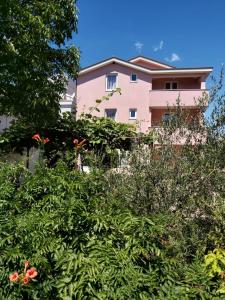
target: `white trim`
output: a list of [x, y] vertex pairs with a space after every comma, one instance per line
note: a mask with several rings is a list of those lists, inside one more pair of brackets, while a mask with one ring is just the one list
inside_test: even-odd
[[141, 60], [147, 63], [151, 63], [159, 66], [164, 67], [168, 69], [173, 69], [173, 67], [166, 64], [160, 63], [150, 59], [144, 58], [140, 56], [135, 58], [128, 61], [134, 63], [135, 63], [135, 61]]
[[[137, 118], [137, 109], [135, 108], [130, 108], [129, 111], [129, 119], [132, 120], [136, 120]], [[135, 111], [135, 117], [131, 117], [131, 111]]]
[[[138, 77], [136, 73], [131, 73], [130, 76], [130, 82], [133, 83], [137, 83], [138, 79]], [[136, 76], [136, 80], [132, 80], [132, 76], [135, 75]]]
[[90, 72], [110, 64], [113, 63], [117, 63], [120, 65], [122, 65], [131, 68], [135, 70], [138, 70], [148, 74], [172, 74], [177, 75], [175, 74], [201, 73], [206, 74], [204, 73], [209, 73], [213, 71], [213, 68], [208, 68], [188, 69], [176, 69], [156, 70], [152, 70], [127, 62], [121, 60], [116, 58], [112, 58], [110, 59], [105, 61], [98, 64], [94, 65], [82, 70], [79, 72], [79, 76]]
[[[108, 92], [115, 90], [118, 86], [118, 73], [111, 72], [113, 73], [106, 74], [105, 81], [105, 90]], [[116, 84], [115, 89], [108, 89], [107, 86], [107, 82], [108, 76], [114, 76], [112, 75], [116, 76]]]
[[201, 73], [212, 72], [213, 70], [213, 68], [202, 68], [198, 69], [175, 69], [169, 70], [171, 69], [167, 70], [158, 70], [154, 71], [154, 70], [150, 73], [155, 74], [168, 74], [185, 73]]

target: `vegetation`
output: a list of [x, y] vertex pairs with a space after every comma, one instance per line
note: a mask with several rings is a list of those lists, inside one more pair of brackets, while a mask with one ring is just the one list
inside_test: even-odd
[[[34, 134], [33, 129], [19, 135], [19, 127], [14, 127], [1, 137], [2, 145], [11, 145], [17, 135], [17, 144], [35, 143], [45, 147], [45, 164], [38, 165], [32, 175], [24, 166], [1, 163], [0, 168], [0, 236], [0, 258], [1, 278], [0, 295], [1, 299], [128, 299], [225, 299], [225, 242], [224, 238], [225, 224], [225, 183], [223, 154], [224, 148], [224, 125], [220, 113], [224, 104], [224, 97], [219, 86], [211, 101], [213, 106], [212, 117], [208, 122], [187, 122], [189, 116], [179, 105], [178, 101], [174, 118], [166, 122], [161, 131], [153, 135], [140, 137], [126, 125], [118, 124], [108, 119], [99, 119], [89, 116], [76, 121], [67, 115], [60, 119], [57, 127], [40, 132], [40, 136]], [[127, 166], [120, 168], [112, 168], [112, 164], [102, 164], [102, 155], [114, 156], [114, 150], [119, 148], [121, 151], [129, 149], [126, 155]], [[78, 149], [84, 151], [84, 157], [89, 156], [89, 162], [92, 167], [89, 174], [77, 170], [75, 161], [77, 157]], [[33, 269], [29, 272], [34, 278], [27, 276], [27, 270], [21, 273], [27, 260]], [[53, 165], [51, 155], [54, 148], [61, 154]], [[173, 146], [174, 139], [185, 141], [184, 146], [177, 148]]]
[[22, 117], [26, 119], [29, 124], [41, 125], [52, 123], [58, 118], [59, 110], [59, 101], [65, 88], [68, 77], [75, 80], [79, 67], [79, 51], [74, 45], [68, 45], [68, 41], [72, 38], [72, 34], [77, 30], [77, 15], [76, 0], [63, 0], [57, 1], [51, 0], [47, 1], [9, 0], [6, 1], [0, 0], [0, 24], [1, 28], [0, 37], [0, 114], [9, 114], [18, 117]]
[[[17, 121], [0, 137], [1, 154], [26, 151], [28, 168], [29, 154], [32, 147], [38, 148], [39, 156], [35, 169], [31, 171], [22, 164], [11, 164], [2, 160], [0, 166], [0, 300], [31, 299], [37, 300], [58, 299], [68, 300], [79, 299], [107, 299], [111, 300], [140, 299], [170, 300], [185, 299], [225, 299], [225, 181], [224, 170], [225, 138], [224, 125], [225, 97], [223, 91], [223, 71], [220, 82], [215, 82], [210, 94], [211, 116], [205, 123], [201, 115], [190, 121], [190, 113], [181, 107], [178, 98], [173, 118], [164, 122], [162, 129], [145, 135], [137, 133], [133, 127], [104, 118], [95, 118], [93, 113], [102, 101], [108, 101], [114, 92], [96, 101], [96, 106], [76, 121], [71, 114], [58, 115], [60, 95], [63, 91], [67, 77], [75, 78], [78, 67], [79, 54], [75, 47], [64, 47], [77, 25], [77, 11], [74, 0], [42, 1], [9, 0], [0, 2], [1, 37], [0, 42], [0, 65], [3, 70], [0, 75], [0, 113], [9, 113], [17, 117]], [[90, 173], [83, 173], [78, 167], [79, 158], [90, 167]], [[203, 97], [199, 102], [199, 112], [204, 112], [207, 98]]]
[[[1, 165], [1, 250], [1, 299], [92, 299], [127, 299], [127, 294], [132, 299], [195, 299], [199, 298], [208, 299], [220, 297], [219, 290], [223, 280], [217, 279], [217, 274], [207, 270], [204, 264], [203, 254], [215, 246], [215, 242], [206, 248], [207, 234], [200, 231], [201, 215], [183, 221], [180, 215], [184, 209], [174, 212], [152, 214], [147, 217], [135, 214], [129, 209], [124, 207], [124, 200], [115, 199], [109, 190], [110, 186], [105, 183], [105, 175], [101, 171], [87, 174], [68, 169], [62, 161], [55, 169], [38, 168], [33, 176], [22, 166]], [[35, 267], [38, 273], [36, 280], [21, 286], [18, 282], [9, 282], [9, 274], [22, 269], [26, 259]], [[212, 235], [215, 229], [207, 227], [208, 233], [219, 243], [223, 236], [222, 219], [224, 204], [221, 203], [216, 215], [214, 210], [214, 220], [217, 224], [217, 237]]]

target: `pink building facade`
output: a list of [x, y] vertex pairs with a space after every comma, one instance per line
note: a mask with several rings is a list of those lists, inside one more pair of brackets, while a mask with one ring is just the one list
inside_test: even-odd
[[122, 94], [116, 93], [107, 101], [103, 101], [98, 107], [100, 111], [95, 113], [96, 116], [112, 118], [119, 122], [131, 124], [135, 124], [138, 131], [146, 132], [153, 127], [159, 127], [163, 119], [170, 117], [169, 109], [173, 108], [176, 104], [176, 100], [179, 98], [182, 106], [190, 111], [193, 111], [193, 115], [196, 115], [198, 98], [207, 95], [206, 84], [206, 79], [213, 69], [211, 67], [189, 68], [178, 68], [140, 56], [133, 59], [126, 61], [114, 57], [81, 70], [77, 82], [76, 107], [78, 119], [83, 112], [87, 113], [90, 107], [96, 106], [95, 100], [107, 95], [111, 91], [119, 87]]

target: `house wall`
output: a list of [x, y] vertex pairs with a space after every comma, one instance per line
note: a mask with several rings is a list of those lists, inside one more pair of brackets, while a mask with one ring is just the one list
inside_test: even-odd
[[1, 116], [0, 117], [0, 133], [1, 133], [7, 128], [11, 125], [10, 124], [14, 118], [9, 116], [3, 115]]
[[[122, 95], [115, 94], [107, 101], [105, 101], [98, 106], [101, 111], [94, 114], [97, 116], [105, 116], [105, 109], [110, 109], [117, 108], [116, 121], [131, 124], [135, 122], [134, 120], [129, 120], [129, 109], [133, 108], [137, 109], [137, 118], [139, 122], [138, 129], [143, 132], [147, 131], [150, 125], [149, 102], [149, 91], [151, 88], [151, 75], [123, 66], [116, 64], [112, 64], [80, 76], [77, 81], [77, 116], [79, 117], [82, 112], [88, 112], [88, 108], [96, 106], [95, 100], [109, 94], [106, 90], [106, 75], [113, 73], [118, 73], [118, 86], [121, 90]], [[137, 74], [138, 80], [137, 82], [130, 82], [130, 75], [133, 73]]]
[[[198, 99], [204, 97], [207, 104], [207, 99], [208, 91], [205, 92], [205, 83], [206, 75], [201, 73], [194, 73], [183, 71], [176, 74], [148, 74], [141, 71], [135, 70], [135, 68], [122, 65], [112, 61], [111, 64], [99, 67], [98, 69], [92, 69], [86, 73], [82, 72], [77, 81], [77, 93], [76, 102], [77, 118], [83, 113], [88, 113], [90, 107], [98, 107], [101, 112], [91, 112], [95, 115], [101, 117], [105, 116], [105, 109], [117, 109], [116, 121], [129, 124], [138, 123], [137, 129], [145, 133], [151, 125], [157, 125], [162, 118], [162, 114], [166, 111], [168, 106], [171, 108], [175, 106], [178, 98], [181, 100], [180, 105], [188, 109], [193, 109], [193, 114], [196, 107]], [[108, 101], [104, 101], [99, 105], [96, 104], [96, 100], [109, 94], [106, 90], [106, 76], [111, 73], [117, 73], [118, 77], [118, 87], [121, 88], [122, 95], [114, 94]], [[159, 69], [161, 67], [149, 61], [149, 63], [138, 59], [135, 63], [151, 69]], [[165, 81], [174, 81], [178, 82], [178, 90], [165, 90]], [[137, 109], [137, 120], [129, 120], [129, 109]], [[138, 80], [134, 83], [129, 80], [132, 73], [137, 74]], [[161, 69], [170, 68], [162, 66]]]

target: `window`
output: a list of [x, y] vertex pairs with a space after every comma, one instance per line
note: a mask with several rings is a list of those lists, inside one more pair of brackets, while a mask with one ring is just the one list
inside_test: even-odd
[[117, 110], [115, 109], [105, 109], [105, 115], [107, 118], [111, 118], [111, 119], [115, 120], [116, 116], [116, 114]]
[[117, 74], [109, 74], [111, 75], [107, 75], [106, 78], [106, 91], [111, 91], [117, 88]]
[[131, 82], [137, 82], [137, 75], [135, 74], [131, 74], [130, 79]]
[[162, 117], [162, 121], [166, 123], [170, 122], [174, 120], [175, 120], [176, 116], [172, 113], [164, 113]]
[[169, 82], [165, 82], [165, 89], [170, 90], [178, 89], [178, 83], [176, 82], [171, 82], [173, 81]]
[[177, 82], [172, 82], [172, 89], [177, 89], [178, 87], [178, 86]]
[[129, 118], [132, 119], [136, 119], [137, 117], [137, 109], [130, 109], [129, 112]]

